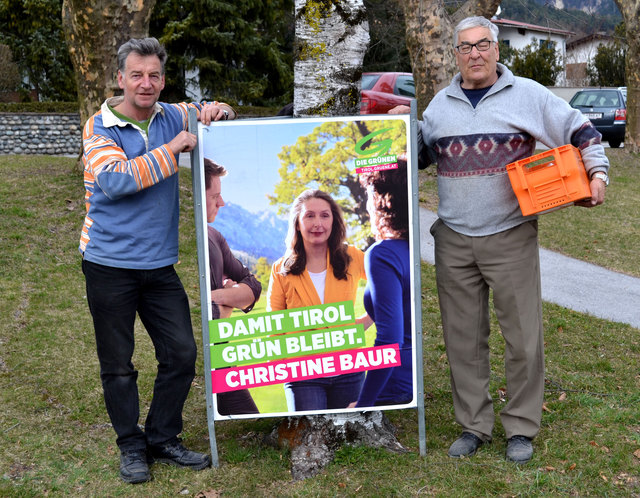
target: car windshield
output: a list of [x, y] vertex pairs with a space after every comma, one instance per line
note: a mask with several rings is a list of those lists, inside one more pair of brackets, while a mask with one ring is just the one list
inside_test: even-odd
[[369, 90], [375, 85], [376, 81], [380, 78], [380, 74], [363, 74], [362, 76], [362, 80], [361, 87], [362, 85], [362, 90]]
[[407, 76], [401, 75], [397, 77], [396, 85], [396, 89], [395, 94], [399, 95], [411, 97], [415, 97], [415, 84], [412, 76]]
[[617, 91], [597, 90], [592, 91], [582, 91], [577, 93], [571, 101], [571, 105], [575, 107], [622, 107], [625, 105], [620, 102], [620, 96]]

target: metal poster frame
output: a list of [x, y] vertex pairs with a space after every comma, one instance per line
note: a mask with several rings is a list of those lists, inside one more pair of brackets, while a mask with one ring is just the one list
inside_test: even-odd
[[[199, 124], [195, 110], [189, 112], [189, 130], [198, 136], [198, 146], [191, 153], [192, 182], [196, 233], [202, 326], [206, 407], [212, 463], [214, 467], [219, 466], [219, 461], [215, 431], [215, 421], [222, 419], [216, 409], [216, 401], [212, 386], [212, 372], [210, 323], [212, 314], [210, 300], [211, 291], [209, 278], [207, 225], [203, 163], [204, 159], [202, 132], [207, 128]], [[409, 198], [409, 211], [411, 227], [410, 245], [412, 257], [412, 321], [414, 372], [415, 370], [414, 400], [410, 406], [395, 405], [399, 409], [416, 408], [418, 413], [419, 451], [421, 456], [426, 456], [426, 431], [425, 427], [422, 334], [421, 293], [420, 277], [421, 273], [419, 223], [419, 201], [417, 168], [418, 162], [417, 140], [418, 126], [415, 103], [412, 104], [409, 119], [404, 116], [399, 117], [408, 122], [407, 135], [407, 148], [410, 153], [410, 167], [407, 180], [411, 194]], [[286, 120], [291, 123], [292, 118], [277, 117], [250, 121], [272, 122]], [[265, 416], [296, 416], [297, 412], [277, 413], [266, 412]], [[377, 407], [347, 410], [352, 411], [368, 411], [381, 409]], [[229, 418], [255, 418], [251, 416], [232, 416]], [[302, 412], [301, 415], [313, 415], [315, 412]], [[346, 408], [336, 413], [348, 413]], [[395, 119], [387, 114], [386, 119]], [[353, 121], [353, 117], [342, 119]], [[368, 119], [376, 119], [373, 115]]]

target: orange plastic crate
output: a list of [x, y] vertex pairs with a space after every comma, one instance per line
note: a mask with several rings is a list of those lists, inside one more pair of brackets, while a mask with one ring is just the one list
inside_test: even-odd
[[579, 150], [571, 145], [566, 145], [508, 164], [506, 167], [512, 187], [516, 195], [523, 215], [539, 214], [572, 205], [576, 201], [591, 197], [590, 185]]

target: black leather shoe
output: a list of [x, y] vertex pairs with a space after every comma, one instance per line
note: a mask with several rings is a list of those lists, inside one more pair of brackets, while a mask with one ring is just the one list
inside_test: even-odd
[[471, 433], [467, 432], [463, 432], [459, 438], [451, 445], [448, 451], [448, 455], [454, 458], [469, 457], [475, 454], [477, 450], [483, 443], [482, 439]]
[[125, 482], [133, 484], [145, 482], [149, 481], [151, 478], [147, 461], [147, 455], [145, 450], [126, 450], [121, 452], [120, 461], [120, 477]]
[[525, 436], [517, 435], [508, 439], [508, 442], [506, 452], [506, 460], [517, 463], [527, 463], [532, 458], [533, 450], [531, 439]]
[[150, 454], [152, 461], [183, 467], [187, 467], [196, 470], [201, 470], [211, 466], [211, 461], [209, 455], [192, 451], [187, 449], [180, 442], [176, 442], [158, 446], [150, 447]]

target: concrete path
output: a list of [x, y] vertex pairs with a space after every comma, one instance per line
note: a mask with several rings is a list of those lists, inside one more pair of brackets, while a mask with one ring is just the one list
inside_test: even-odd
[[[640, 329], [640, 279], [615, 272], [547, 250], [540, 249], [542, 293], [543, 300], [557, 304], [570, 309], [612, 321], [626, 323]], [[420, 230], [421, 238], [420, 245], [421, 259], [434, 265], [434, 240], [428, 230], [437, 217], [434, 212], [420, 208]]]

